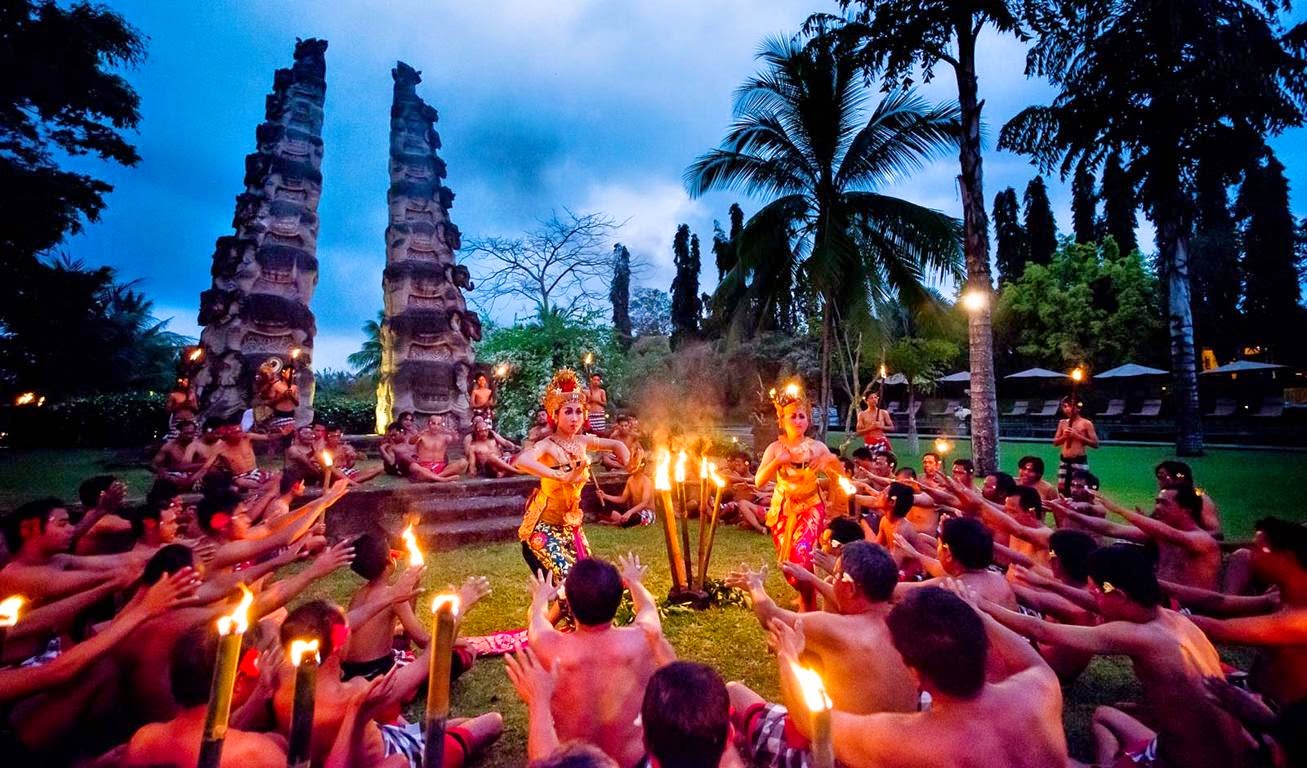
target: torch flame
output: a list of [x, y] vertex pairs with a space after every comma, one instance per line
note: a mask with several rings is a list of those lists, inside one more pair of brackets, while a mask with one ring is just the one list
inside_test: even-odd
[[700, 480], [704, 480], [708, 479], [710, 470], [711, 463], [707, 459], [706, 455], [701, 455], [699, 474]]
[[659, 491], [671, 491], [671, 476], [670, 472], [671, 458], [670, 452], [664, 447], [660, 446], [657, 450], [655, 469], [655, 489]]
[[237, 585], [243, 593], [240, 601], [231, 614], [222, 616], [217, 621], [217, 628], [220, 636], [229, 636], [233, 631], [237, 634], [243, 634], [248, 628], [248, 612], [253, 602], [254, 594], [243, 582]]
[[797, 383], [791, 382], [785, 386], [784, 390], [786, 395], [792, 398], [798, 398], [801, 392], [801, 388]]
[[433, 613], [438, 613], [445, 605], [449, 605], [451, 611], [454, 616], [458, 615], [460, 608], [460, 600], [457, 594], [437, 594], [433, 599], [431, 608]]
[[588, 366], [592, 365], [594, 357], [592, 353], [587, 352], [584, 358], [584, 365]]
[[719, 488], [724, 488], [727, 484], [726, 480], [717, 471], [717, 464], [710, 462], [708, 464], [708, 477], [715, 486]]
[[686, 479], [686, 467], [688, 459], [687, 453], [683, 450], [678, 452], [674, 472], [674, 478], [677, 483], [684, 483]]
[[408, 553], [410, 567], [419, 567], [424, 565], [424, 557], [422, 552], [418, 545], [414, 531], [413, 523], [410, 522], [402, 533], [402, 538], [406, 549]]
[[857, 488], [849, 479], [841, 475], [837, 477], [838, 485], [846, 495], [851, 496], [856, 495]]
[[806, 707], [813, 712], [826, 711], [831, 709], [833, 705], [827, 693], [822, 679], [815, 671], [795, 664], [793, 670], [799, 682]]
[[15, 400], [15, 404], [20, 406], [32, 404], [38, 398], [34, 392], [26, 392], [19, 395]]
[[508, 365], [500, 363], [495, 370], [495, 375], [500, 378], [506, 377], [508, 372]]
[[1083, 368], [1078, 366], [1070, 372], [1070, 376], [1073, 381], [1077, 383], [1082, 382], [1085, 376], [1085, 372]]
[[290, 349], [290, 356], [292, 360], [297, 360], [301, 353], [301, 349], [297, 347]]
[[949, 441], [943, 438], [937, 438], [934, 443], [935, 452], [942, 454], [948, 453], [951, 449], [952, 445]]
[[328, 468], [333, 466], [334, 458], [332, 452], [324, 449], [321, 454], [321, 458], [323, 466]]
[[188, 358], [191, 362], [196, 362], [202, 357], [204, 352], [202, 347], [197, 347], [189, 353]]
[[15, 595], [0, 601], [0, 627], [10, 627], [15, 626], [19, 618], [21, 608], [25, 603], [25, 599], [21, 596]]
[[879, 368], [879, 378], [883, 379], [887, 378], [888, 373], [886, 364], [882, 363]]
[[297, 639], [292, 641], [290, 649], [290, 656], [293, 666], [299, 667], [306, 655], [311, 654], [315, 663], [320, 663], [319, 646], [320, 644], [318, 639], [308, 640]]

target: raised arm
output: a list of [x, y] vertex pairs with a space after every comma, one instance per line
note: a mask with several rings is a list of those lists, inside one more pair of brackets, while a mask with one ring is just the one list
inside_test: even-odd
[[265, 616], [283, 606], [317, 580], [350, 563], [354, 555], [353, 542], [343, 541], [324, 551], [299, 573], [270, 585], [256, 596], [252, 608], [253, 615], [257, 617]]
[[1186, 608], [1203, 615], [1226, 618], [1267, 614], [1277, 609], [1280, 604], [1279, 594], [1275, 591], [1259, 595], [1231, 595], [1190, 586], [1166, 580], [1158, 579], [1160, 586]]
[[981, 513], [986, 522], [1003, 531], [1036, 546], [1047, 549], [1053, 530], [1043, 526], [1028, 526], [1019, 522], [1004, 510], [991, 504], [981, 505]]
[[728, 574], [725, 581], [728, 586], [743, 589], [748, 592], [753, 611], [763, 629], [768, 629], [774, 620], [792, 626], [801, 614], [780, 607], [766, 592], [764, 584], [765, 567], [755, 571], [742, 564], [741, 569]]
[[1110, 622], [1093, 626], [1080, 626], [1053, 623], [1012, 611], [982, 597], [977, 599], [977, 605], [1001, 624], [1019, 634], [1034, 640], [1088, 653], [1105, 654], [1133, 654], [1139, 651], [1141, 645], [1136, 636], [1140, 628], [1123, 622]]
[[1203, 546], [1199, 536], [1206, 536], [1205, 532], [1198, 531], [1187, 532], [1144, 514], [1140, 509], [1133, 510], [1121, 509], [1120, 514], [1131, 524], [1152, 538], [1158, 539], [1191, 550], [1196, 550]]
[[628, 464], [630, 460], [630, 452], [628, 446], [620, 440], [616, 440], [609, 438], [603, 438], [590, 435], [587, 440], [587, 447], [591, 450], [611, 452], [624, 465]]
[[528, 718], [527, 760], [534, 761], [545, 758], [559, 748], [559, 742], [553, 717], [551, 701], [560, 675], [557, 662], [547, 668], [538, 660], [537, 655], [530, 647], [524, 647], [515, 654], [505, 655], [506, 672], [518, 695], [528, 707]]
[[1067, 518], [1083, 529], [1100, 535], [1141, 544], [1147, 543], [1149, 536], [1145, 532], [1131, 525], [1125, 525], [1114, 523], [1105, 519], [1090, 516], [1070, 510], [1067, 514]]
[[1254, 646], [1294, 646], [1307, 644], [1307, 610], [1299, 609], [1279, 612], [1267, 615], [1220, 619], [1196, 615], [1189, 617], [1213, 642]]
[[775, 478], [777, 472], [782, 465], [790, 462], [791, 458], [789, 451], [778, 443], [772, 443], [764, 452], [754, 479], [754, 485], [758, 487], [764, 486]]
[[43, 642], [50, 634], [62, 634], [68, 631], [78, 616], [84, 611], [108, 597], [126, 588], [138, 575], [133, 571], [125, 571], [120, 577], [108, 580], [96, 587], [70, 595], [28, 611], [17, 625], [10, 629], [3, 648], [6, 653], [0, 659], [0, 667], [7, 660], [18, 660], [36, 653], [34, 643]]
[[530, 582], [531, 602], [529, 609], [528, 642], [539, 652], [545, 653], [556, 643], [561, 635], [555, 628], [548, 617], [549, 605], [558, 595], [559, 588], [554, 584], [552, 572], [538, 572], [532, 575]]
[[285, 522], [279, 530], [263, 538], [240, 540], [226, 543], [220, 546], [210, 562], [211, 568], [222, 568], [258, 558], [264, 554], [288, 545], [308, 532], [317, 521], [318, 517], [341, 498], [349, 489], [349, 480], [342, 477], [331, 489], [320, 498], [305, 505], [291, 514], [299, 517], [292, 522]]

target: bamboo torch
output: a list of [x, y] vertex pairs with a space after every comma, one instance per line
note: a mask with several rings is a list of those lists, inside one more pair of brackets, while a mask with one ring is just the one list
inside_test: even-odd
[[672, 583], [672, 592], [678, 592], [684, 590], [686, 586], [684, 579], [685, 567], [682, 553], [678, 539], [676, 515], [672, 499], [671, 468], [671, 454], [665, 447], [658, 447], [655, 468], [655, 492], [662, 499], [664, 532]]
[[320, 660], [318, 639], [306, 640], [297, 639], [292, 641], [290, 651], [290, 660], [295, 669], [293, 707], [287, 761], [288, 768], [308, 768], [311, 762], [311, 739], [313, 727], [317, 677]]
[[450, 709], [450, 697], [452, 649], [456, 634], [456, 619], [460, 606], [459, 597], [455, 594], [438, 594], [432, 601], [433, 622], [429, 652], [428, 693], [425, 711], [425, 742], [423, 767], [439, 768], [443, 765], [445, 732]]
[[687, 475], [688, 454], [682, 449], [677, 455], [674, 471], [674, 478], [676, 483], [677, 499], [680, 508], [681, 524], [681, 540], [685, 561], [684, 583], [688, 585], [692, 579], [688, 558], [690, 551], [689, 521], [685, 487]]
[[701, 552], [699, 565], [698, 588], [702, 589], [706, 581], [706, 574], [712, 553], [723, 491], [727, 485], [726, 480], [718, 472], [715, 464], [709, 463], [709, 479], [716, 488], [715, 500], [712, 509], [711, 521], [708, 530], [706, 547], [704, 547], [702, 533], [700, 541]]
[[858, 515], [856, 495], [857, 491], [856, 485], [847, 478], [841, 475], [837, 477], [837, 481], [840, 488], [847, 495], [847, 513], [848, 517], [856, 519]]
[[812, 741], [811, 745], [814, 768], [834, 768], [834, 759], [831, 732], [831, 716], [832, 704], [820, 676], [813, 670], [795, 665], [794, 671], [799, 681], [806, 706], [812, 719]]
[[329, 487], [331, 482], [334, 459], [332, 452], [324, 448], [321, 455], [321, 462], [324, 469], [323, 487], [324, 493]]
[[253, 602], [253, 594], [244, 583], [238, 585], [242, 593], [241, 600], [231, 614], [220, 616], [215, 624], [220, 638], [197, 768], [218, 768], [227, 730], [235, 680], [243, 635], [248, 628], [248, 612]]
[[697, 566], [696, 573], [692, 575], [692, 586], [697, 590], [702, 589], [703, 583], [703, 572], [706, 542], [705, 535], [710, 509], [707, 498], [707, 485], [709, 473], [709, 463], [705, 455], [700, 457], [698, 496], [699, 518]]
[[16, 625], [19, 619], [21, 609], [25, 602], [23, 597], [15, 595], [0, 601], [0, 666], [3, 666], [3, 655], [5, 643], [9, 629]]

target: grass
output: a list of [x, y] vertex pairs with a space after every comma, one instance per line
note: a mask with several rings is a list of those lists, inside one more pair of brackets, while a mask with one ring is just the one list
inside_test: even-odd
[[[1250, 535], [1255, 519], [1270, 513], [1299, 520], [1307, 518], [1302, 505], [1291, 494], [1295, 479], [1307, 475], [1307, 453], [1217, 450], [1190, 462], [1200, 483], [1220, 504], [1228, 533], [1234, 538]], [[775, 662], [766, 650], [764, 636], [751, 612], [741, 608], [721, 608], [698, 613], [672, 613], [665, 622], [665, 632], [681, 658], [705, 662], [717, 668], [727, 680], [741, 680], [770, 699], [778, 695]], [[464, 548], [430, 557], [426, 586], [439, 589], [475, 574], [489, 577], [494, 592], [468, 615], [462, 631], [469, 636], [524, 626], [528, 598], [525, 567], [515, 542]], [[149, 482], [148, 472], [125, 466], [118, 453], [98, 451], [10, 452], [0, 463], [0, 508], [42, 495], [74, 496], [78, 481], [92, 474], [111, 471], [125, 478], [134, 495], [142, 495]], [[497, 659], [484, 659], [454, 685], [454, 715], [465, 716], [493, 710], [503, 713], [507, 733], [480, 764], [490, 766], [519, 766], [525, 763], [526, 714]], [[1128, 664], [1117, 658], [1098, 658], [1067, 693], [1064, 719], [1074, 755], [1089, 758], [1089, 718], [1096, 705], [1138, 698], [1138, 688]], [[1110, 494], [1124, 502], [1147, 507], [1155, 492], [1151, 467], [1172, 455], [1163, 447], [1113, 447], [1090, 453], [1091, 467]], [[662, 534], [656, 527], [621, 530], [594, 526], [588, 531], [595, 554], [609, 558], [634, 550], [650, 566], [649, 586], [656, 595], [665, 595], [670, 585]], [[773, 557], [769, 539], [730, 527], [719, 532], [711, 572], [717, 578], [740, 562], [765, 563]], [[325, 598], [345, 602], [360, 580], [346, 570], [316, 584], [302, 599]], [[1017, 457], [1027, 454], [1042, 456], [1053, 473], [1057, 454], [1050, 445], [1011, 442], [1003, 444], [1003, 467], [1014, 468]], [[776, 573], [770, 575], [769, 592], [786, 602], [792, 594]], [[919, 456], [900, 450], [900, 463], [919, 466]], [[959, 440], [952, 456], [968, 456], [969, 444]], [[1233, 654], [1228, 659], [1246, 667], [1247, 655]]]

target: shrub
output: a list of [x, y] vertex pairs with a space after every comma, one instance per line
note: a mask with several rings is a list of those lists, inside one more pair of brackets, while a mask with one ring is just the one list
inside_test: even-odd
[[42, 405], [8, 408], [8, 423], [1, 431], [9, 432], [6, 442], [14, 447], [35, 448], [94, 447], [141, 447], [160, 440], [168, 428], [164, 393], [155, 391], [105, 394]]
[[372, 434], [375, 430], [376, 421], [375, 412], [376, 404], [375, 399], [329, 391], [320, 391], [315, 394], [314, 403], [314, 416], [317, 421], [339, 426], [346, 434]]

